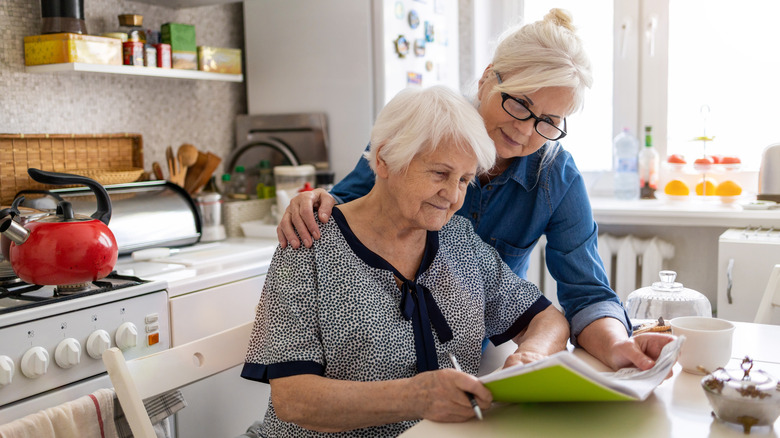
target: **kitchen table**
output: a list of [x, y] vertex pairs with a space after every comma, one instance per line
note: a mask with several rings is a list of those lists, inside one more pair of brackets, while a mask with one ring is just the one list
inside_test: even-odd
[[[682, 437], [686, 438], [705, 437], [746, 437], [741, 426], [723, 422], [711, 416], [711, 408], [700, 385], [702, 376], [685, 373], [677, 363], [674, 368], [674, 376], [662, 383], [647, 400], [640, 402], [595, 402], [496, 404], [484, 413], [484, 422], [473, 419], [464, 423], [440, 423], [424, 420], [401, 435], [406, 438], [455, 437], [592, 437], [625, 436], [633, 438], [648, 437]], [[754, 369], [763, 369], [776, 378], [780, 377], [780, 326], [736, 323], [732, 355], [728, 368], [738, 368], [742, 358], [747, 354], [754, 359]], [[780, 437], [780, 419], [772, 427], [754, 427], [749, 436], [760, 437]], [[580, 348], [573, 352], [594, 366], [606, 370], [605, 366]]]

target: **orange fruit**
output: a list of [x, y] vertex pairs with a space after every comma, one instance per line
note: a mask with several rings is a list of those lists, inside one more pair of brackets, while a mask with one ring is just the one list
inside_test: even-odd
[[741, 186], [735, 182], [730, 180], [719, 183], [715, 190], [715, 194], [718, 196], [737, 196], [741, 194], [742, 190]]
[[716, 193], [716, 181], [710, 178], [705, 178], [705, 181], [700, 182], [696, 185], [695, 190], [696, 194], [700, 196], [704, 195], [709, 196], [714, 196]]
[[665, 194], [675, 196], [685, 196], [689, 195], [690, 191], [687, 185], [683, 181], [675, 179], [666, 184], [664, 191]]

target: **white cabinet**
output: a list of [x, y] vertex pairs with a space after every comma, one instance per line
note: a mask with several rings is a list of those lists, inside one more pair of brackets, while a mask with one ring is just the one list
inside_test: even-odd
[[[176, 431], [178, 437], [223, 437], [240, 435], [255, 421], [264, 417], [270, 392], [270, 385], [250, 381], [240, 377], [241, 365], [180, 389], [189, 406], [176, 414]], [[266, 276], [262, 275], [171, 298], [170, 303], [172, 344], [176, 346], [253, 320]]]

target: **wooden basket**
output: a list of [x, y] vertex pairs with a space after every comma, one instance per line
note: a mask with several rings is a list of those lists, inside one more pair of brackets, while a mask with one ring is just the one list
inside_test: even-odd
[[126, 183], [136, 181], [143, 173], [142, 135], [138, 134], [103, 134], [87, 135], [65, 134], [0, 134], [0, 204], [9, 205], [20, 190], [37, 189], [50, 189], [54, 187], [35, 182], [27, 174], [27, 168], [37, 168], [43, 170], [82, 175], [94, 179], [104, 185]]

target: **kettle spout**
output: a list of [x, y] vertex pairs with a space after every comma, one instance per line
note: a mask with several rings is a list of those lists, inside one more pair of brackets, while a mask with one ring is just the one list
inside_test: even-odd
[[0, 219], [0, 232], [5, 236], [18, 245], [23, 244], [28, 238], [31, 232], [24, 227], [11, 219], [10, 215]]

